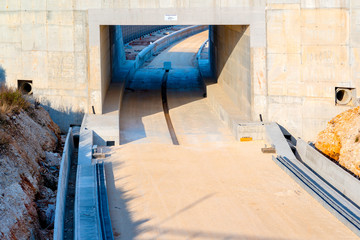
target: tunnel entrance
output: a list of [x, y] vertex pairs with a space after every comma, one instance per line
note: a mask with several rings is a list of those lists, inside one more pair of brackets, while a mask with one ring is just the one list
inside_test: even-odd
[[[110, 34], [112, 26], [157, 26], [157, 27], [198, 24], [210, 26], [210, 62], [219, 83], [226, 93], [239, 108], [247, 118], [253, 118], [263, 112], [264, 107], [260, 104], [253, 104], [255, 99], [260, 99], [255, 95], [262, 95], [265, 90], [266, 72], [265, 54], [266, 50], [265, 13], [257, 7], [251, 6], [247, 7], [221, 8], [211, 9], [205, 8], [200, 11], [196, 8], [182, 9], [173, 9], [171, 13], [164, 9], [150, 9], [128, 10], [124, 9], [110, 10], [89, 10], [89, 94], [88, 104], [90, 113], [94, 107], [96, 114], [103, 114], [105, 98], [109, 85], [115, 74], [108, 67], [111, 61]], [[244, 80], [240, 85], [236, 79], [239, 75]], [[256, 89], [259, 84], [261, 89]]]
[[[182, 36], [174, 40], [167, 35], [176, 35], [176, 31], [181, 31], [189, 26], [180, 26], [176, 25], [172, 26], [165, 25], [147, 26], [149, 25], [139, 26], [119, 25], [117, 26], [101, 26], [101, 70], [102, 96], [104, 101], [111, 82], [117, 82], [126, 81], [144, 64], [146, 64], [153, 60], [158, 63], [153, 66], [161, 68], [163, 63], [156, 60], [154, 60], [161, 51], [180, 39], [185, 38]], [[250, 38], [250, 25], [212, 25], [203, 27], [208, 29], [207, 58], [207, 62], [202, 61], [202, 66], [207, 64], [208, 72], [207, 76], [211, 78], [214, 82], [219, 84], [227, 95], [238, 108], [245, 118], [251, 118], [252, 90], [251, 65]], [[176, 52], [182, 52], [183, 58], [179, 61], [184, 61], [187, 49], [177, 49]], [[169, 38], [163, 43], [158, 44], [159, 40]], [[192, 54], [198, 58], [202, 55]], [[145, 51], [152, 47], [154, 50]], [[165, 59], [168, 61], [175, 59]]]

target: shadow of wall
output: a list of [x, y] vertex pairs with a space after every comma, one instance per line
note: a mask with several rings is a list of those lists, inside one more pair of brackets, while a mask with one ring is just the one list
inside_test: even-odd
[[49, 114], [52, 119], [59, 127], [62, 133], [67, 133], [68, 130], [70, 126], [75, 125], [81, 125], [84, 116], [84, 112], [79, 111], [75, 111], [70, 107], [54, 108], [51, 103], [52, 102], [46, 101], [44, 101], [39, 104], [49, 113]]
[[6, 72], [4, 68], [0, 65], [0, 85], [4, 83], [5, 83], [6, 79]]

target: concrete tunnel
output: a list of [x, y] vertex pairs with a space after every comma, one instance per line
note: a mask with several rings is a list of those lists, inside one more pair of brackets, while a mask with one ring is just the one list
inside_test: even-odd
[[[210, 66], [214, 75], [213, 76], [236, 105], [243, 114], [244, 119], [250, 120], [252, 117], [252, 90], [251, 67], [250, 34], [250, 27], [247, 25], [209, 25], [209, 31], [210, 53]], [[125, 58], [124, 42], [121, 35], [121, 26], [101, 26], [100, 36], [101, 34], [101, 97], [102, 103], [105, 99], [106, 93], [111, 82], [116, 82], [124, 72], [122, 68], [128, 64]], [[98, 107], [99, 111], [96, 112], [102, 113], [101, 108]]]
[[[203, 25], [204, 29], [208, 30], [209, 50], [209, 67], [211, 70], [211, 80], [218, 84], [237, 108], [239, 115], [242, 120], [259, 120], [259, 114], [255, 113], [253, 107], [253, 89], [251, 71], [252, 67], [250, 35], [250, 25]], [[100, 36], [100, 51], [101, 57], [100, 61], [101, 71], [101, 101], [95, 102], [100, 104], [93, 104], [89, 111], [96, 114], [106, 113], [104, 106], [106, 98], [106, 94], [110, 92], [109, 86], [113, 83], [129, 80], [140, 66], [136, 66], [138, 62], [131, 60], [126, 60], [124, 44], [135, 38], [145, 34], [155, 29], [166, 27], [161, 25], [145, 26], [135, 26], [135, 28], [145, 28], [143, 29], [138, 29], [132, 33], [127, 33], [128, 29], [134, 28], [134, 26], [128, 25], [102, 25], [99, 32]], [[213, 93], [209, 93], [209, 97], [217, 97], [210, 95]], [[123, 36], [123, 29], [126, 33]]]

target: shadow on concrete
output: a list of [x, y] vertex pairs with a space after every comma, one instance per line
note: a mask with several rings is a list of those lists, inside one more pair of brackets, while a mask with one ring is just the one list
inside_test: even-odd
[[[161, 84], [164, 71], [162, 68], [140, 68], [135, 74], [133, 79], [129, 81], [126, 87], [122, 103], [120, 115], [120, 144], [126, 144], [147, 137], [143, 122], [144, 117], [163, 112], [161, 93]], [[195, 67], [180, 67], [178, 68], [174, 68], [169, 72], [167, 86], [168, 93], [172, 91], [183, 92], [189, 97], [171, 101], [170, 109], [178, 107], [203, 98], [203, 85], [200, 81], [199, 69]]]
[[5, 83], [6, 79], [6, 72], [4, 68], [0, 65], [0, 84], [1, 84]]
[[115, 179], [114, 173], [118, 168], [122, 168], [123, 162], [114, 165], [110, 162], [105, 163], [107, 187], [109, 198], [109, 204], [110, 214], [114, 236], [114, 239], [130, 240], [137, 239], [143, 234], [151, 236], [149, 239], [205, 239], [228, 240], [241, 240], [245, 239], [254, 240], [290, 240], [290, 238], [272, 237], [268, 237], [255, 234], [251, 235], [240, 234], [228, 232], [208, 231], [196, 230], [196, 226], [193, 226], [193, 229], [186, 229], [166, 227], [164, 225], [178, 216], [202, 203], [215, 195], [216, 193], [208, 194], [180, 209], [154, 225], [145, 224], [152, 220], [149, 218], [137, 220], [134, 220], [133, 213], [129, 206], [129, 202], [141, 196], [134, 196], [129, 193], [133, 189], [125, 191], [122, 187], [116, 188], [115, 183], [120, 181], [122, 185], [127, 184], [127, 180], [128, 176], [123, 176]]
[[114, 179], [114, 168], [121, 168], [122, 163], [120, 163], [115, 166], [110, 162], [105, 163], [106, 178], [109, 200], [109, 208], [113, 231], [114, 239], [134, 239], [143, 231], [142, 226], [145, 223], [149, 221], [149, 219], [143, 219], [135, 221], [132, 216], [132, 212], [129, 208], [129, 202], [136, 197], [129, 196], [129, 193], [121, 188], [116, 188], [115, 181], [123, 180], [127, 177], [123, 177], [119, 179]]
[[84, 116], [84, 112], [74, 111], [70, 108], [69, 107], [57, 109], [53, 108], [51, 102], [47, 100], [44, 100], [40, 102], [40, 104], [49, 114], [54, 122], [59, 126], [62, 133], [66, 133], [67, 132], [70, 125], [81, 125]]
[[265, 237], [254, 235], [253, 236], [249, 235], [235, 234], [223, 232], [207, 231], [203, 231], [189, 230], [173, 228], [164, 228], [150, 227], [145, 230], [157, 232], [158, 234], [154, 239], [202, 239], [225, 240], [245, 240], [243, 239], [250, 240], [292, 240], [291, 238]]

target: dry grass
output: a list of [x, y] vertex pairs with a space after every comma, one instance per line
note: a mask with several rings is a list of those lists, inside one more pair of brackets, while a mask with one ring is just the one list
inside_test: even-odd
[[3, 114], [10, 114], [17, 113], [22, 110], [26, 110], [30, 107], [30, 103], [25, 99], [20, 91], [13, 88], [10, 88], [5, 86], [1, 86], [0, 89], [0, 113]]

